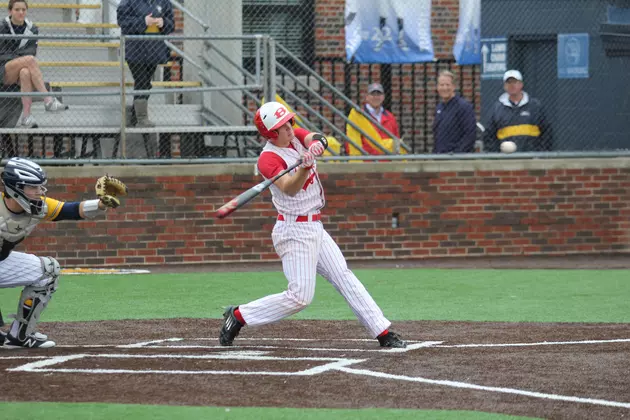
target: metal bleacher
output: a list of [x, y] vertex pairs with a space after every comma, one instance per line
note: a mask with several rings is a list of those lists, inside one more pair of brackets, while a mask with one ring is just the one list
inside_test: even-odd
[[[12, 130], [0, 129], [3, 139], [7, 138], [7, 131], [14, 135], [28, 135], [29, 155], [38, 155], [33, 150], [33, 138], [42, 139], [41, 154], [45, 156], [46, 142], [52, 139], [53, 143], [52, 151], [53, 157], [102, 158], [122, 156], [120, 144], [122, 116], [121, 95], [97, 96], [69, 96], [64, 94], [68, 92], [112, 92], [112, 88], [121, 86], [120, 42], [112, 39], [93, 39], [43, 39], [39, 40], [37, 58], [45, 79], [56, 97], [69, 107], [65, 112], [57, 114], [46, 113], [40, 98], [35, 99], [31, 110], [40, 128], [24, 130]], [[186, 135], [202, 136], [212, 134], [225, 135], [227, 145], [227, 136], [232, 132], [224, 127], [210, 126], [202, 116], [204, 111], [202, 105], [182, 104], [175, 94], [151, 94], [149, 102], [149, 111], [157, 128], [143, 129], [130, 127], [125, 130], [126, 144], [134, 143], [145, 146], [136, 148], [137, 157], [170, 157], [170, 136], [178, 135], [183, 143]], [[30, 3], [28, 16], [40, 29], [40, 35], [79, 35], [108, 34], [109, 29], [116, 29], [117, 25], [109, 23], [76, 23], [74, 17], [75, 9], [99, 9], [101, 4], [77, 4], [70, 0], [62, 0], [55, 3]], [[177, 64], [182, 65], [183, 59], [174, 55], [172, 61], [160, 66], [152, 83], [154, 89], [189, 88], [201, 87], [202, 83], [198, 81], [176, 81], [164, 80], [163, 74]], [[253, 126], [232, 127], [234, 132], [254, 134]], [[131, 74], [125, 63], [125, 84], [129, 89], [133, 86]], [[133, 97], [126, 96], [126, 107], [131, 110]], [[111, 139], [105, 151], [101, 144], [101, 139]], [[6, 3], [0, 3], [0, 7], [7, 7]], [[163, 141], [167, 143], [166, 147], [161, 146]], [[130, 119], [126, 111], [126, 120]]]

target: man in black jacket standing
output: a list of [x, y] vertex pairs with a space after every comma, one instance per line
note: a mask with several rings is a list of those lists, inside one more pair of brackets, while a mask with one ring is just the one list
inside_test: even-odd
[[434, 143], [434, 153], [464, 153], [473, 152], [476, 139], [476, 120], [474, 110], [471, 104], [463, 98], [455, 94], [454, 74], [449, 71], [442, 71], [438, 77], [437, 90], [442, 102], [437, 105], [436, 114], [433, 125]]
[[[117, 9], [117, 19], [123, 35], [167, 35], [173, 32], [175, 27], [173, 10], [169, 0], [122, 0]], [[134, 90], [150, 90], [152, 86], [151, 79], [157, 68], [158, 64], [166, 63], [169, 59], [170, 51], [166, 44], [159, 40], [142, 40], [134, 39], [125, 41], [125, 58], [128, 64], [134, 80]], [[149, 94], [134, 96], [134, 109], [138, 127], [151, 127], [155, 125], [148, 117], [148, 104]]]
[[484, 149], [489, 152], [498, 152], [502, 141], [511, 141], [515, 143], [519, 152], [546, 151], [552, 150], [552, 130], [543, 110], [540, 101], [529, 96], [527, 92], [523, 91], [523, 77], [519, 70], [508, 70], [503, 77], [505, 92], [494, 105], [487, 124], [484, 139]]

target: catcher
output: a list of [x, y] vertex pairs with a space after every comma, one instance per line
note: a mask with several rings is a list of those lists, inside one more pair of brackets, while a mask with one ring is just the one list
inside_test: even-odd
[[127, 187], [120, 181], [113, 177], [105, 176], [99, 178], [96, 184], [97, 199], [75, 202], [61, 202], [46, 196], [47, 175], [38, 164], [22, 158], [11, 158], [4, 167], [1, 177], [4, 188], [0, 205], [0, 288], [23, 287], [15, 319], [6, 333], [0, 330], [0, 348], [50, 348], [55, 346], [55, 342], [48, 339], [46, 335], [36, 332], [36, 327], [41, 314], [57, 289], [61, 267], [54, 257], [41, 257], [12, 250], [31, 233], [41, 221], [79, 220], [104, 214], [108, 208], [117, 208], [120, 204], [119, 196], [127, 195]]

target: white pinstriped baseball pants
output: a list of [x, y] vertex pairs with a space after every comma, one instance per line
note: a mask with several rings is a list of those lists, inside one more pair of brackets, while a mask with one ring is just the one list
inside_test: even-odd
[[241, 314], [249, 326], [262, 325], [275, 322], [294, 314], [304, 309], [311, 303], [315, 293], [316, 275], [321, 274], [343, 296], [356, 316], [374, 338], [391, 326], [390, 321], [385, 318], [381, 310], [362, 284], [348, 267], [339, 247], [324, 229], [320, 221], [306, 222], [278, 221], [274, 227], [272, 237], [275, 249], [282, 261], [284, 273], [288, 281], [288, 289], [281, 293], [267, 296], [249, 303], [238, 306]]
[[14, 251], [4, 260], [0, 262], [0, 288], [9, 288], [23, 286], [45, 286], [51, 279], [45, 276], [41, 259], [35, 255]]
[[[39, 286], [44, 287], [49, 283], [50, 278], [44, 275], [42, 260], [38, 257], [32, 254], [23, 253], [14, 251], [4, 260], [0, 262], [0, 288], [10, 288], [22, 286]], [[18, 334], [19, 322], [14, 320], [11, 325], [10, 333], [14, 335]]]

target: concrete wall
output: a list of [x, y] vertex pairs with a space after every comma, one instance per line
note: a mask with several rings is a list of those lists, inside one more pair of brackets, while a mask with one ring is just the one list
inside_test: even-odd
[[[242, 8], [240, 0], [231, 1], [227, 4], [220, 5], [206, 0], [187, 0], [184, 6], [211, 27], [206, 35], [242, 35]], [[235, 106], [231, 104], [218, 92], [202, 94], [204, 104], [206, 108], [212, 109], [224, 117], [234, 125], [242, 125], [242, 114]], [[236, 63], [242, 63], [242, 41], [213, 41], [215, 46]], [[208, 56], [212, 58], [213, 66], [225, 73], [241, 85], [243, 80], [242, 74], [225, 60], [210, 52]], [[186, 41], [185, 46], [185, 52], [191, 55], [199, 65], [205, 65], [202, 56], [208, 50], [202, 41]], [[205, 34], [201, 26], [188, 16], [184, 16], [184, 34], [190, 36], [197, 36]], [[211, 69], [209, 73], [214, 84], [218, 86], [230, 86], [234, 84], [223, 78], [218, 72]], [[187, 62], [184, 76], [185, 80], [200, 80], [197, 69]], [[225, 92], [239, 104], [242, 99], [239, 91]], [[197, 103], [198, 96], [189, 95], [187, 102]]]

